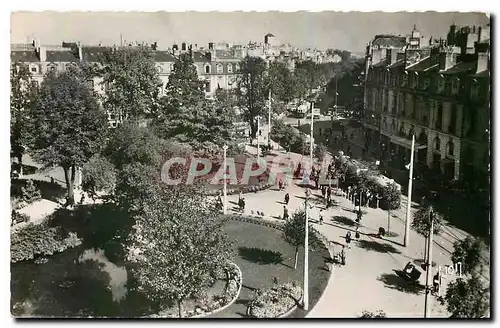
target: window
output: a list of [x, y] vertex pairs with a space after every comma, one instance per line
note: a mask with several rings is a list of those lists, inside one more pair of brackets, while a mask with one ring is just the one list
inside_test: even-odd
[[205, 84], [205, 90], [206, 92], [210, 92], [210, 81], [206, 81]]
[[37, 67], [31, 67], [31, 72], [36, 73], [37, 71]]
[[458, 78], [454, 78], [451, 83], [451, 89], [452, 95], [457, 95], [459, 92], [459, 84], [460, 86], [459, 80]]
[[441, 129], [442, 125], [442, 120], [443, 108], [443, 104], [440, 102], [439, 102], [437, 107], [437, 111], [435, 127], [437, 129]]
[[209, 64], [205, 64], [205, 68], [204, 66], [205, 70], [204, 69], [205, 73], [206, 74], [210, 74], [211, 70], [211, 68]]
[[235, 67], [236, 65], [236, 72], [239, 72], [240, 70], [240, 64], [238, 63], [236, 63]]
[[425, 78], [423, 84], [423, 89], [426, 90], [429, 88], [430, 84], [430, 80], [429, 78]]
[[443, 76], [441, 75], [439, 75], [438, 79], [437, 88], [437, 92], [439, 93], [443, 93], [443, 92], [445, 88], [445, 80]]
[[447, 148], [447, 154], [451, 156], [455, 155], [454, 154], [454, 144], [452, 140], [451, 139], [448, 143]]
[[470, 96], [472, 100], [478, 100], [480, 92], [480, 88], [478, 83], [476, 82], [475, 81], [471, 87], [471, 91]]
[[159, 66], [158, 64], [157, 69], [160, 74], [163, 73], [163, 68], [160, 64]]
[[456, 129], [457, 113], [458, 109], [456, 105], [453, 105], [451, 109], [450, 126], [449, 124], [448, 132], [454, 134], [456, 133]]
[[217, 71], [218, 74], [223, 73], [223, 65], [219, 63], [216, 67]]
[[33, 80], [33, 83], [36, 88], [39, 88], [39, 81], [37, 80]]
[[438, 136], [436, 136], [434, 140], [434, 147], [435, 151], [440, 152], [440, 140]]
[[404, 87], [406, 87], [408, 83], [408, 74], [406, 71], [403, 75], [401, 82], [401, 86]]
[[227, 71], [228, 73], [232, 73], [233, 71], [233, 66], [230, 62], [227, 66]]

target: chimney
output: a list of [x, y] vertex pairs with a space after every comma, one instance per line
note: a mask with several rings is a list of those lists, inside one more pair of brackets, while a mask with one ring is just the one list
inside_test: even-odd
[[439, 56], [439, 69], [442, 70], [447, 70], [456, 65], [456, 61], [457, 55], [455, 52], [451, 51], [448, 49], [444, 50], [446, 51], [440, 53]]
[[211, 50], [215, 49], [214, 48], [214, 43], [212, 42], [211, 41], [208, 45], [208, 49]]
[[35, 42], [34, 42], [36, 46], [35, 48], [41, 62], [45, 62], [46, 60], [46, 48], [42, 46], [39, 40], [35, 40]]
[[179, 55], [178, 54], [178, 46], [177, 44], [173, 44], [172, 50], [172, 54], [175, 56]]
[[213, 52], [209, 51], [205, 53], [205, 55], [210, 63], [211, 60], [212, 62], [212, 53]]
[[83, 61], [83, 51], [82, 46], [80, 42], [79, 41], [77, 45], [78, 51], [78, 57], [80, 61]]
[[397, 53], [396, 49], [387, 49], [386, 55], [387, 61], [389, 65], [393, 65], [397, 60]]
[[486, 52], [478, 52], [477, 55], [477, 61], [476, 70], [476, 74], [486, 70], [488, 69], [489, 57], [488, 53]]

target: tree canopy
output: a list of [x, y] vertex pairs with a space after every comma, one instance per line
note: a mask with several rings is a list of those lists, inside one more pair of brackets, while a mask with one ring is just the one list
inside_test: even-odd
[[266, 64], [262, 58], [246, 56], [240, 63], [240, 75], [237, 84], [237, 93], [239, 105], [243, 112], [243, 119], [250, 124], [252, 138], [255, 138], [257, 131], [257, 116], [265, 114], [265, 102], [267, 95], [268, 86], [266, 84], [266, 79], [265, 75], [266, 69]]
[[38, 91], [38, 87], [31, 74], [27, 65], [22, 63], [12, 63], [10, 72], [11, 90], [11, 99], [10, 103], [11, 109], [10, 134], [11, 146], [11, 156], [16, 157], [18, 160], [22, 175], [22, 157], [26, 150], [30, 146], [33, 141], [33, 135], [31, 113], [33, 105], [35, 104]]
[[145, 119], [157, 113], [160, 87], [162, 85], [151, 48], [147, 46], [139, 45], [138, 46], [122, 47], [106, 51], [101, 58], [101, 63], [103, 67], [101, 71], [103, 82], [106, 88], [105, 92], [104, 107], [109, 111], [117, 115], [121, 120], [132, 119]]
[[[291, 218], [284, 223], [283, 232], [283, 236], [284, 240], [290, 244], [295, 247], [295, 262], [294, 267], [296, 270], [297, 262], [298, 250], [300, 246], [304, 246], [305, 238], [305, 223], [306, 215], [304, 209], [300, 209], [292, 214]], [[309, 243], [313, 248], [319, 245], [319, 239], [316, 232], [309, 223], [309, 233], [308, 237]]]
[[[412, 228], [416, 230], [420, 234], [426, 237], [428, 237], [430, 230], [431, 225], [430, 216], [431, 207], [427, 206], [421, 206], [417, 211], [413, 213], [413, 219], [411, 224]], [[442, 217], [437, 212], [433, 211], [433, 216], [434, 221], [433, 228], [433, 233], [436, 234], [441, 230], [442, 224]]]
[[451, 314], [452, 318], [474, 319], [483, 318], [487, 315], [490, 309], [490, 300], [489, 302], [490, 293], [489, 288], [484, 286], [479, 276], [474, 274], [467, 279], [459, 278], [455, 281], [450, 283], [447, 287], [446, 293], [444, 298], [441, 298], [441, 303], [446, 303], [447, 309]]
[[[34, 139], [33, 147], [35, 159], [48, 166], [60, 166], [64, 169], [69, 198], [73, 199], [73, 185], [76, 167], [80, 167], [90, 159], [93, 155], [101, 150], [108, 131], [107, 115], [100, 107], [94, 93], [86, 82], [84, 74], [77, 68], [70, 68], [63, 72], [49, 72], [45, 77], [41, 87], [39, 96], [32, 112]], [[71, 178], [69, 175], [71, 169]]]
[[472, 273], [482, 268], [481, 264], [482, 262], [482, 252], [486, 249], [486, 245], [484, 243], [481, 239], [468, 236], [462, 240], [457, 240], [454, 244], [454, 250], [452, 254], [452, 259], [453, 263], [462, 263], [463, 271], [465, 273]]
[[182, 301], [194, 297], [207, 289], [214, 283], [214, 273], [225, 265], [230, 256], [230, 244], [226, 235], [222, 230], [224, 221], [219, 218], [218, 212], [212, 204], [207, 204], [204, 196], [198, 193], [190, 186], [169, 187], [157, 187], [157, 193], [144, 204], [142, 212], [136, 215], [136, 222], [133, 232], [130, 236], [130, 246], [129, 259], [132, 263], [132, 273], [137, 280], [140, 291], [144, 291], [146, 296], [150, 299], [159, 302], [173, 300], [179, 305], [179, 316], [182, 316]]

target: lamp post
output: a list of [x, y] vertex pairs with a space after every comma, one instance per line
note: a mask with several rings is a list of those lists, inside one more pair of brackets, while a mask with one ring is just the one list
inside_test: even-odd
[[434, 220], [434, 216], [433, 209], [431, 206], [429, 213], [430, 226], [428, 242], [427, 249], [427, 262], [425, 263], [426, 269], [426, 278], [425, 293], [424, 314], [424, 318], [428, 317], [430, 313], [430, 308], [429, 303], [430, 305], [429, 292], [430, 292], [429, 285], [429, 279], [431, 274], [432, 266], [432, 250], [433, 240]]
[[305, 228], [304, 251], [304, 275], [303, 280], [304, 278], [303, 285], [303, 308], [306, 312], [308, 309], [309, 302], [308, 289], [308, 234], [308, 221], [309, 217], [308, 202], [310, 193], [310, 189], [306, 189], [305, 210]]
[[226, 158], [228, 146], [224, 144], [223, 148], [224, 166], [224, 172], [223, 179], [224, 177], [223, 192], [223, 213], [224, 215], [227, 214], [227, 156]]
[[314, 138], [313, 130], [314, 114], [314, 101], [312, 101], [311, 104], [311, 120], [310, 139], [310, 161], [311, 165], [310, 169], [312, 173], [313, 161], [313, 156], [314, 142], [313, 138]]
[[415, 139], [415, 135], [413, 135], [412, 138], [412, 143], [410, 159], [410, 164], [408, 165], [409, 173], [408, 193], [406, 214], [405, 225], [404, 245], [406, 248], [409, 244], [410, 223], [411, 207], [412, 187], [413, 175], [414, 157]]

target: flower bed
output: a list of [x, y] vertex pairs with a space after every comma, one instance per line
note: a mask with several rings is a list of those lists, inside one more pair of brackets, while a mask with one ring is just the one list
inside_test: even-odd
[[[271, 185], [273, 184], [265, 183], [261, 183], [261, 184], [249, 186], [243, 186], [240, 188], [231, 188], [227, 190], [227, 194], [230, 195], [235, 195], [240, 193], [240, 192], [244, 194], [247, 193], [256, 192], [268, 189], [273, 186]], [[209, 196], [216, 196], [222, 190], [216, 189], [212, 190], [209, 190], [208, 193]]]
[[[234, 262], [229, 262], [225, 272], [226, 272], [228, 280], [226, 285], [222, 294], [213, 296], [212, 298], [200, 297], [193, 308], [183, 312], [183, 318], [201, 318], [222, 311], [231, 305], [238, 299], [242, 285], [242, 273], [239, 267]], [[178, 317], [176, 310], [174, 309], [173, 313], [160, 314], [149, 316], [151, 318], [174, 318]]]
[[276, 318], [291, 313], [294, 308], [297, 307], [302, 296], [302, 289], [295, 281], [293, 282], [275, 286], [268, 289], [259, 290], [255, 292], [256, 294], [255, 298], [251, 301], [247, 309], [247, 315], [256, 318]]

